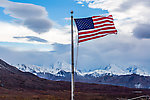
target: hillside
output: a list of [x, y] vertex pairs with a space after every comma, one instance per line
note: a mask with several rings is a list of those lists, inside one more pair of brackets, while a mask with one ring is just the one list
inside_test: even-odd
[[[22, 72], [16, 68], [8, 64], [2, 60], [0, 60], [0, 100], [46, 100], [69, 100], [70, 98], [70, 82], [56, 81], [51, 81], [44, 79], [38, 77], [30, 73]], [[150, 95], [150, 90], [146, 89], [135, 89], [117, 86], [110, 85], [106, 85], [94, 84], [84, 83], [76, 82], [75, 85], [75, 98], [78, 100], [91, 100], [95, 99], [102, 100], [114, 100], [117, 98], [129, 98], [138, 96], [143, 95]]]

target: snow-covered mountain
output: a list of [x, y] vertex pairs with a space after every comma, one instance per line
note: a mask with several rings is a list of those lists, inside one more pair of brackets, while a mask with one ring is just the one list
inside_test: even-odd
[[[96, 69], [91, 71], [83, 72], [80, 70], [76, 70], [76, 72], [77, 74], [82, 76], [89, 75], [93, 76], [94, 77], [98, 77], [106, 75], [127, 75], [136, 74], [146, 76], [150, 76], [150, 74], [140, 66], [133, 65], [131, 66], [123, 66], [112, 64], [108, 64], [110, 65], [102, 66]], [[56, 76], [64, 76], [60, 74], [60, 71], [71, 72], [71, 65], [65, 62], [62, 62], [58, 61], [53, 64], [47, 67], [45, 66], [28, 65], [24, 64], [19, 64], [15, 65], [18, 69], [24, 72], [30, 72], [36, 75], [38, 74], [36, 73], [48, 73], [52, 74]]]
[[54, 75], [59, 76], [58, 71], [59, 73], [62, 69], [63, 70], [67, 72], [70, 72], [71, 71], [70, 66], [69, 64], [60, 62], [59, 61], [53, 64], [48, 67], [42, 66], [33, 65], [19, 64], [15, 65], [18, 69], [24, 72], [30, 72], [36, 75], [38, 74], [36, 73], [49, 73]]
[[[75, 75], [75, 81], [78, 82], [96, 83], [99, 84], [111, 84], [116, 85], [129, 87], [134, 88], [138, 88], [140, 84], [140, 88], [150, 88], [150, 75], [147, 71], [143, 69], [144, 67], [134, 65], [126, 66], [117, 65], [113, 64], [110, 64], [105, 66], [100, 66], [100, 67], [94, 70], [88, 71], [87, 72], [80, 70], [76, 70]], [[38, 66], [34, 65], [18, 64], [16, 66], [17, 68], [24, 72], [30, 72], [42, 78], [49, 79], [47, 80], [64, 81], [70, 81], [71, 79], [71, 68], [70, 64], [67, 63], [62, 61], [58, 61], [54, 63], [47, 67], [45, 66]]]
[[95, 70], [88, 72], [83, 73], [82, 75], [88, 75], [86, 74], [91, 75], [97, 77], [104, 75], [127, 75], [136, 74], [145, 76], [149, 76], [150, 74], [144, 69], [141, 68], [143, 67], [134, 65], [130, 66], [122, 66], [113, 64], [109, 64], [109, 65], [102, 67], [99, 68]]

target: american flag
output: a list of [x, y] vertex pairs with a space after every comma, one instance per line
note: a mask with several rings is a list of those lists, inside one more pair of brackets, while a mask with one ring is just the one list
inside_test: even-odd
[[114, 25], [112, 15], [110, 15], [106, 17], [102, 16], [96, 16], [85, 18], [74, 19], [78, 30], [78, 43], [84, 42], [90, 40], [95, 39], [106, 36], [110, 34], [117, 34], [117, 31]]

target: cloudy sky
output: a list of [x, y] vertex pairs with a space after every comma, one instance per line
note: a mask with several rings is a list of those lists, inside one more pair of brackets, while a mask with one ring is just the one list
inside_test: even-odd
[[[75, 18], [88, 17], [95, 15], [103, 15], [105, 16], [110, 14], [113, 15], [115, 25], [118, 31], [118, 35], [110, 35], [106, 37], [86, 42], [80, 44], [79, 49], [78, 69], [94, 69], [99, 67], [99, 66], [111, 64], [126, 65], [139, 65], [143, 66], [147, 69], [150, 70], [150, 32], [150, 4], [149, 0], [0, 0], [0, 58], [3, 59], [12, 64], [22, 63], [26, 64], [30, 64], [41, 65], [47, 66], [55, 62], [60, 60], [65, 62], [70, 63], [70, 11], [73, 10]], [[75, 40], [76, 38], [77, 31], [75, 27]]]

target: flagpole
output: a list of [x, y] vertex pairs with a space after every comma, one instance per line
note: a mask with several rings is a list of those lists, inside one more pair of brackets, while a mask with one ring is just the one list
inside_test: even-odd
[[72, 61], [71, 59], [72, 63], [72, 73], [71, 86], [71, 100], [74, 100], [74, 43], [73, 38], [74, 40], [73, 35], [73, 11], [71, 11], [71, 55]]

